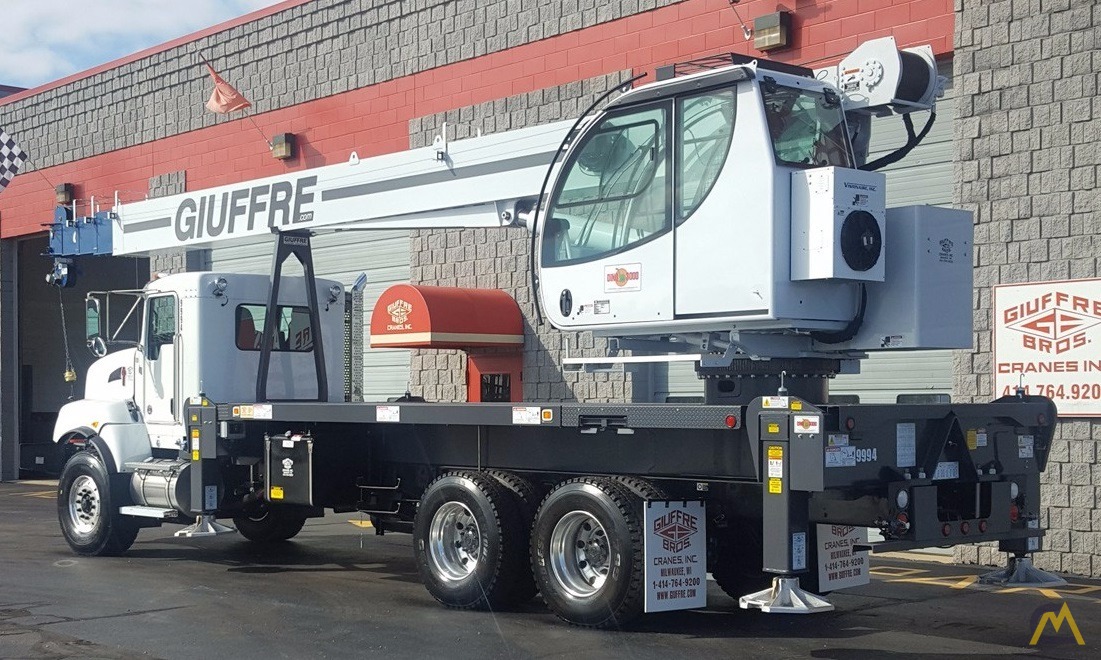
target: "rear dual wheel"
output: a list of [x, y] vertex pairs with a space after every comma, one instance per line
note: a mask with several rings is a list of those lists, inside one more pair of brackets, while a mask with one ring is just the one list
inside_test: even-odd
[[531, 551], [532, 565], [537, 585], [548, 607], [563, 620], [581, 626], [602, 628], [624, 625], [644, 611], [643, 497], [658, 498], [661, 492], [643, 480], [581, 477], [561, 484], [545, 499], [537, 514], [532, 533]]
[[526, 551], [530, 519], [525, 513], [519, 491], [523, 486], [508, 487], [498, 476], [474, 471], [456, 471], [444, 474], [430, 484], [421, 498], [414, 523], [414, 553], [421, 579], [430, 593], [445, 606], [463, 609], [499, 609], [508, 607], [533, 597], [533, 587]]

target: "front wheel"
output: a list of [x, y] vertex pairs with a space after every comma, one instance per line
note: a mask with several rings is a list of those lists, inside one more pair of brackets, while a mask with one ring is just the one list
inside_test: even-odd
[[76, 554], [86, 556], [112, 556], [124, 553], [133, 543], [136, 538], [139, 528], [133, 520], [114, 512], [119, 504], [113, 501], [110, 485], [110, 478], [100, 458], [92, 451], [81, 451], [72, 456], [65, 465], [60, 478], [57, 502], [60, 526], [66, 541]]
[[549, 608], [560, 618], [577, 625], [600, 628], [623, 625], [641, 614], [644, 608], [643, 500], [633, 489], [614, 479], [582, 477], [562, 484], [545, 499], [537, 516], [533, 530], [531, 551], [534, 574], [541, 593]]

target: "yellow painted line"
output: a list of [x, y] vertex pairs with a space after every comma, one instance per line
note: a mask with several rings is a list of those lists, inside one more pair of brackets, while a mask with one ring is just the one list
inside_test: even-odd
[[895, 578], [908, 577], [928, 573], [928, 569], [920, 569], [886, 566], [874, 566], [868, 571], [872, 574], [887, 577], [897, 577]]
[[28, 497], [44, 499], [53, 499], [57, 496], [56, 491], [51, 490], [49, 491], [40, 491], [17, 493], [12, 494], [19, 497]]
[[369, 528], [373, 527], [369, 520], [348, 520], [349, 523], [358, 527], [365, 528]]
[[887, 582], [927, 584], [941, 586], [957, 589], [964, 589], [977, 582], [979, 576], [973, 575], [957, 575], [955, 576], [923, 577], [919, 578], [911, 577], [887, 580]]

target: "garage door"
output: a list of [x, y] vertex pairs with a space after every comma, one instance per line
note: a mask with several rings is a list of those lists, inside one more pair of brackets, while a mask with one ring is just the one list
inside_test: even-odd
[[[371, 232], [323, 234], [313, 238], [313, 258], [317, 277], [336, 280], [349, 289], [361, 273], [367, 273], [368, 282], [364, 292], [364, 333], [363, 379], [364, 401], [380, 401], [403, 394], [407, 389], [409, 377], [409, 351], [401, 349], [368, 349], [370, 318], [374, 303], [386, 288], [395, 283], [408, 282], [410, 276], [409, 261], [409, 235], [407, 231], [371, 231]], [[219, 247], [211, 251], [211, 269], [221, 271], [270, 274], [275, 240], [269, 236], [260, 240], [229, 247]], [[302, 274], [295, 259], [289, 259], [283, 271], [292, 274]]]

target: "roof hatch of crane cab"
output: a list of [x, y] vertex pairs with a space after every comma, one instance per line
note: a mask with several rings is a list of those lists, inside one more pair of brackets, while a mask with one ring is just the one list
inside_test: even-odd
[[417, 348], [458, 348], [500, 346], [522, 346], [524, 339], [523, 321], [519, 307], [510, 295], [503, 291], [450, 287], [439, 287], [398, 284], [388, 288], [377, 301], [372, 313], [370, 343], [372, 347]]

